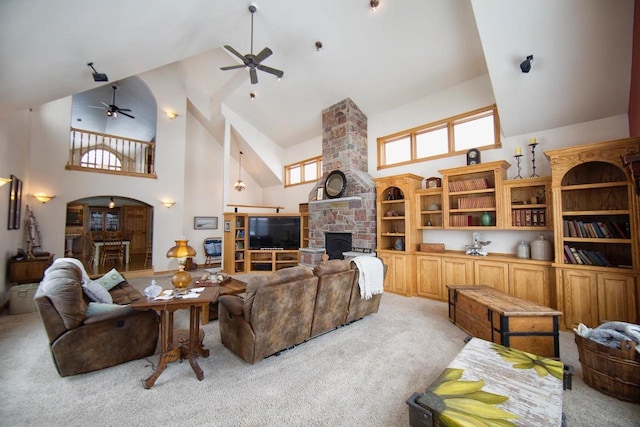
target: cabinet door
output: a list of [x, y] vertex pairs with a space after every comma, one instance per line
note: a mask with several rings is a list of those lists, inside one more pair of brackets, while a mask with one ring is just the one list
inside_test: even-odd
[[416, 291], [417, 295], [421, 296], [445, 301], [447, 299], [447, 295], [441, 281], [441, 259], [438, 257], [420, 255], [416, 256], [417, 280], [417, 287]]
[[549, 289], [549, 280], [550, 272], [548, 267], [535, 265], [517, 264], [511, 264], [509, 267], [509, 288], [508, 293], [519, 298], [531, 301], [544, 306], [550, 306]]
[[509, 292], [508, 287], [509, 276], [508, 275], [508, 264], [504, 262], [498, 262], [478, 259], [474, 261], [474, 284], [481, 285], [486, 285], [507, 293]]
[[589, 327], [593, 328], [599, 325], [597, 309], [597, 278], [595, 272], [584, 270], [562, 270], [562, 282], [564, 299], [563, 310], [565, 327], [570, 330], [577, 327], [580, 322]]
[[[636, 295], [635, 282], [634, 278], [630, 276], [606, 273], [600, 273], [598, 276], [598, 311], [599, 323], [607, 321], [622, 321], [632, 323], [638, 323], [636, 307]], [[587, 325], [593, 327], [598, 325]]]
[[386, 254], [380, 253], [379, 256], [388, 267], [387, 276], [384, 288], [387, 291], [404, 295], [411, 296], [410, 279], [414, 273], [411, 267], [411, 255], [393, 254]]
[[442, 258], [442, 282], [443, 286], [465, 284], [473, 284], [473, 272], [472, 263], [470, 260], [455, 258]]

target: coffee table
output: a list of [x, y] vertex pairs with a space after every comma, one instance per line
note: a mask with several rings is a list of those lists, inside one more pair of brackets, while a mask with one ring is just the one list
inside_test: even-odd
[[[204, 379], [204, 374], [197, 362], [197, 356], [209, 357], [209, 350], [203, 347], [204, 332], [200, 330], [199, 322], [201, 310], [208, 307], [211, 302], [217, 299], [221, 289], [211, 287], [204, 289], [197, 298], [184, 299], [180, 298], [174, 298], [170, 300], [141, 300], [131, 304], [132, 308], [140, 310], [152, 309], [160, 313], [160, 329], [161, 351], [158, 365], [152, 375], [142, 382], [146, 389], [150, 389], [169, 363], [180, 360], [187, 359], [198, 380]], [[173, 323], [173, 316], [175, 311], [190, 308], [190, 323], [189, 330], [174, 330]]]
[[193, 285], [196, 287], [200, 286], [209, 287], [215, 289], [219, 289], [219, 292], [212, 302], [203, 307], [201, 317], [201, 322], [203, 325], [208, 323], [210, 320], [214, 320], [218, 318], [218, 300], [220, 296], [227, 295], [237, 295], [246, 291], [247, 284], [244, 282], [231, 277], [230, 280], [225, 281], [220, 284], [210, 281], [198, 281]]

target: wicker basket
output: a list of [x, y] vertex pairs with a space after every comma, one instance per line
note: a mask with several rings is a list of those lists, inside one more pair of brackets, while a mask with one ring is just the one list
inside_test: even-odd
[[635, 343], [630, 341], [622, 341], [622, 349], [611, 348], [575, 334], [575, 341], [577, 345], [585, 383], [603, 393], [625, 401], [640, 403], [640, 356], [635, 350]]

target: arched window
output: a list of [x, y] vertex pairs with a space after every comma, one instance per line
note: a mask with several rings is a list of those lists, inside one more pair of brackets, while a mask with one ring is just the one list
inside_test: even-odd
[[81, 159], [81, 167], [104, 169], [119, 171], [123, 168], [120, 159], [112, 152], [101, 149], [92, 149], [86, 152], [85, 152]]

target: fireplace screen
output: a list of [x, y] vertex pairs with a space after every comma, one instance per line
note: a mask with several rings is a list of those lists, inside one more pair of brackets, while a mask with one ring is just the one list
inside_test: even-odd
[[348, 252], [352, 250], [352, 237], [350, 233], [325, 233], [325, 248], [326, 252], [330, 259], [344, 259], [343, 252]]

